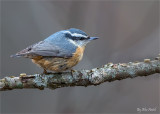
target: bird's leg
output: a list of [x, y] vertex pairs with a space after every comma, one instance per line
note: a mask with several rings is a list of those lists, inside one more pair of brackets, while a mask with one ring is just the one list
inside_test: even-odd
[[75, 70], [74, 69], [69, 69], [71, 70], [71, 74], [73, 78], [73, 72], [75, 72]]
[[70, 69], [72, 73], [73, 72], [76, 71], [74, 69]]
[[47, 70], [43, 69], [43, 74], [47, 74]]
[[47, 74], [46, 75], [51, 73], [46, 71], [48, 70], [44, 69], [43, 74]]

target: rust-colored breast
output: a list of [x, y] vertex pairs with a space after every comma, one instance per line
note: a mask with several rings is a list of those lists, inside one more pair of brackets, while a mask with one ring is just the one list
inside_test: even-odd
[[76, 50], [76, 51], [73, 55], [68, 61], [68, 66], [73, 67], [74, 66], [82, 59], [85, 47], [81, 48], [82, 47], [78, 47]]
[[46, 70], [49, 70], [57, 72], [61, 72], [71, 68], [74, 66], [82, 59], [83, 55], [83, 54], [85, 47], [81, 48], [79, 46], [71, 58], [67, 58], [53, 57], [44, 57], [40, 56], [42, 57], [37, 57], [32, 59], [32, 62], [39, 65], [41, 67]]

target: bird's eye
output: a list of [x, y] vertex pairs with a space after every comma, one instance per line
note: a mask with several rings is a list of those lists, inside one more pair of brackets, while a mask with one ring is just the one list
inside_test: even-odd
[[87, 38], [81, 37], [80, 36], [79, 40], [85, 40]]
[[73, 40], [85, 40], [87, 38], [81, 37], [72, 37]]

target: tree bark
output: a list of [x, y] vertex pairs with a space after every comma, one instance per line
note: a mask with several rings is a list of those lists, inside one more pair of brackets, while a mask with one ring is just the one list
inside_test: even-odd
[[134, 78], [138, 76], [146, 76], [157, 73], [160, 73], [160, 57], [156, 57], [155, 60], [150, 61], [150, 59], [144, 59], [144, 62], [139, 62], [119, 63], [117, 64], [109, 63], [100, 68], [96, 68], [89, 70], [83, 70], [77, 71], [79, 70], [71, 70], [71, 72], [67, 72], [46, 74], [41, 74], [27, 75], [24, 73], [20, 74], [20, 76], [18, 77], [11, 76], [9, 77], [5, 77], [2, 79], [0, 79], [0, 91], [16, 89], [29, 88], [37, 88], [41, 90], [43, 90], [45, 88], [55, 89], [58, 88], [72, 86], [83, 86], [98, 85], [104, 82], [109, 82], [117, 80], [120, 80], [128, 78]]

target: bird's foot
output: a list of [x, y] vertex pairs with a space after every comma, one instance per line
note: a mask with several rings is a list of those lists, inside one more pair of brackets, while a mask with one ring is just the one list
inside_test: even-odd
[[71, 72], [75, 72], [75, 70], [73, 69], [71, 69], [70, 68]]
[[44, 69], [43, 73], [42, 74], [48, 75], [53, 73], [51, 72], [46, 72], [48, 71]]
[[73, 73], [76, 71], [74, 69], [69, 69], [71, 70], [71, 74], [73, 77]]

